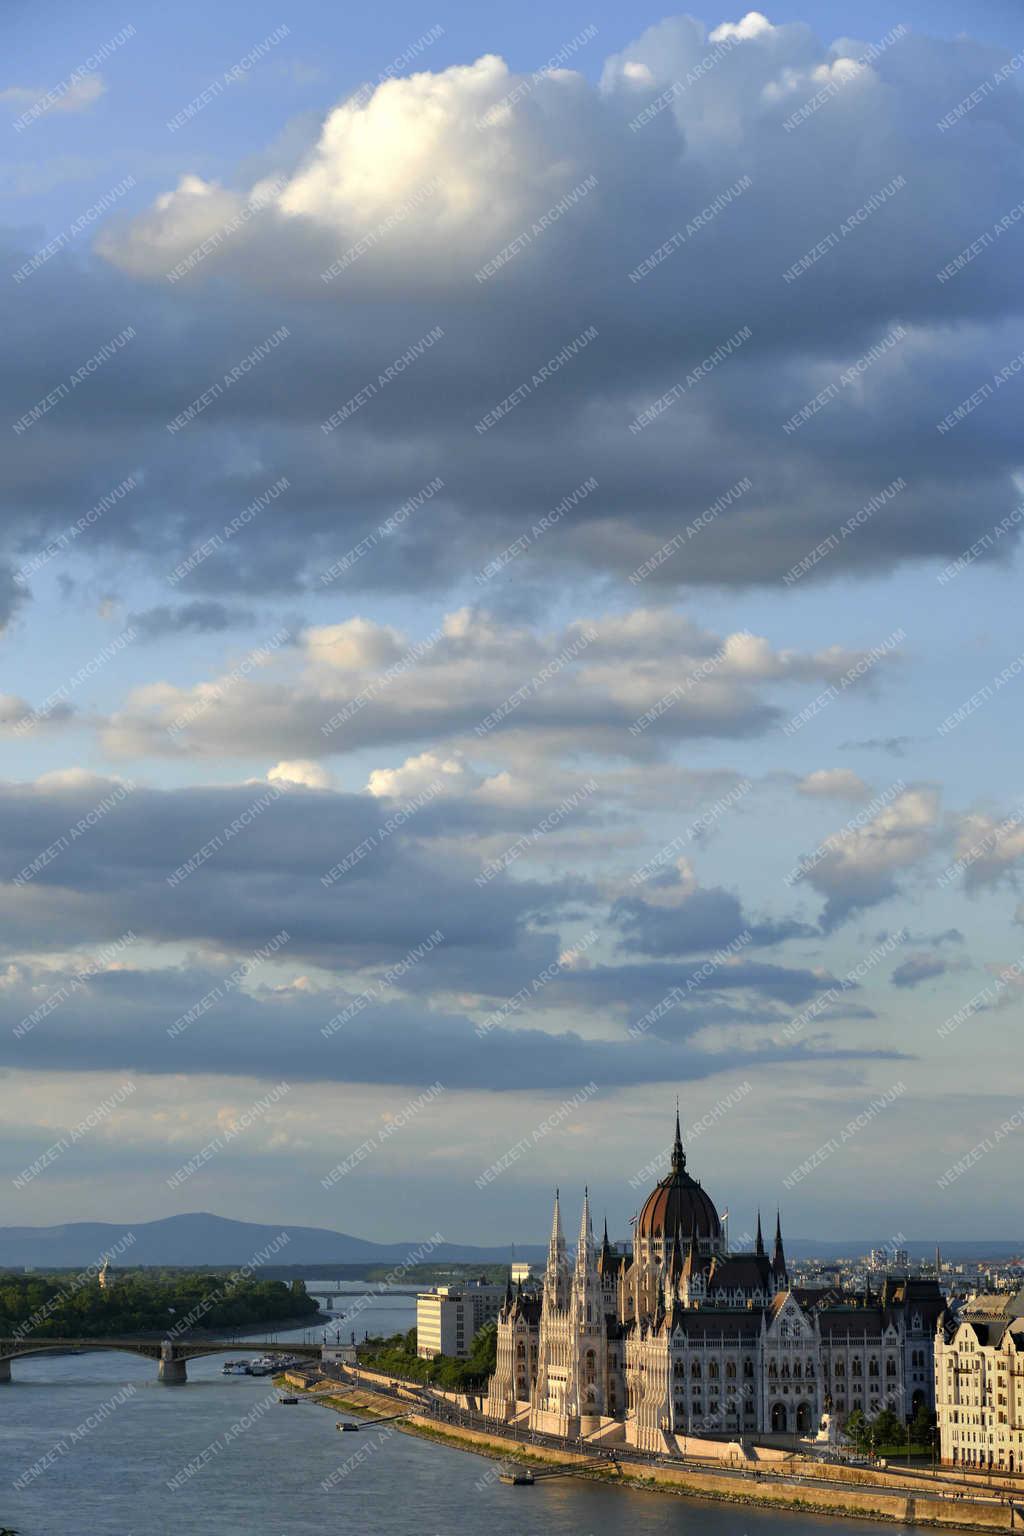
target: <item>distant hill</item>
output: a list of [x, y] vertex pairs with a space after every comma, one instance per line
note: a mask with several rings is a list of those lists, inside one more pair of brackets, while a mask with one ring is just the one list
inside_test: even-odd
[[[441, 1261], [500, 1262], [510, 1259], [510, 1245], [484, 1246], [444, 1242], [429, 1250], [427, 1237], [383, 1245], [330, 1229], [237, 1221], [207, 1213], [189, 1213], [147, 1222], [127, 1223], [76, 1222], [52, 1227], [0, 1227], [0, 1267], [87, 1267], [109, 1250], [117, 1251], [129, 1232], [135, 1239], [123, 1252], [124, 1265], [179, 1266], [241, 1266], [256, 1260], [268, 1247], [275, 1247], [284, 1231], [289, 1240], [262, 1261], [277, 1266], [312, 1264], [410, 1264]], [[882, 1244], [880, 1239], [821, 1241], [796, 1238], [786, 1240], [786, 1252], [791, 1259], [857, 1257]], [[1024, 1251], [1024, 1241], [942, 1241], [943, 1259], [952, 1262], [1010, 1258]], [[544, 1261], [546, 1245], [516, 1244], [515, 1257], [528, 1262]], [[934, 1242], [911, 1241], [904, 1243], [913, 1259], [932, 1257]]]
[[[447, 1260], [473, 1262], [508, 1261], [510, 1246], [484, 1247], [443, 1242], [430, 1249], [427, 1238], [391, 1244], [376, 1243], [327, 1229], [280, 1224], [266, 1225], [233, 1220], [208, 1213], [189, 1213], [147, 1222], [125, 1223], [77, 1222], [57, 1226], [0, 1228], [0, 1267], [74, 1267], [91, 1265], [103, 1252], [120, 1250], [130, 1232], [135, 1240], [123, 1250], [123, 1265], [184, 1266], [243, 1266], [269, 1247], [277, 1249], [267, 1263], [294, 1265], [308, 1263], [410, 1263]], [[544, 1248], [526, 1246], [516, 1253], [529, 1262], [543, 1257]], [[289, 1241], [277, 1247], [283, 1232]]]

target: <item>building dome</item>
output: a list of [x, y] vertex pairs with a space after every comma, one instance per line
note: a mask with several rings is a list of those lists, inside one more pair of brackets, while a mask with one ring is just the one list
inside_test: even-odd
[[687, 1173], [677, 1114], [671, 1171], [651, 1192], [640, 1211], [635, 1230], [636, 1239], [656, 1243], [673, 1242], [678, 1232], [684, 1243], [691, 1238], [702, 1251], [717, 1247], [721, 1238], [721, 1226], [714, 1203], [698, 1182]]

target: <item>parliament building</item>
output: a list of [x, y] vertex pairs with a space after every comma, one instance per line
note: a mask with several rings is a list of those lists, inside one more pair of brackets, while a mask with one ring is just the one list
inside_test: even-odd
[[636, 1221], [631, 1253], [594, 1239], [588, 1197], [584, 1197], [574, 1264], [569, 1263], [556, 1193], [548, 1255], [540, 1293], [508, 1288], [498, 1317], [497, 1364], [484, 1401], [485, 1412], [501, 1421], [573, 1438], [581, 1435], [668, 1454], [686, 1452], [686, 1438], [815, 1437], [827, 1413], [837, 1425], [857, 1407], [870, 1418], [887, 1407], [904, 1418], [922, 1403], [934, 1407], [934, 1340], [944, 1302], [936, 1280], [889, 1276], [877, 1294], [791, 1286], [778, 1216], [770, 1255], [762, 1236], [759, 1216], [754, 1251], [731, 1253], [714, 1201], [687, 1171], [677, 1112], [670, 1171], [648, 1196]]

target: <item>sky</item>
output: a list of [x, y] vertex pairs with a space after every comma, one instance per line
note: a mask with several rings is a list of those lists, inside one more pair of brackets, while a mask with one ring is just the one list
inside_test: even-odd
[[1024, 1088], [1020, 1059], [1024, 942], [1019, 541], [1023, 522], [1020, 148], [1024, 129], [1022, 35], [1009, 4], [791, 4], [761, 11], [393, 5], [378, 15], [305, 1], [172, 9], [8, 5], [1, 97], [0, 640], [0, 1070], [4, 1094], [0, 1222], [137, 1221], [194, 1210], [328, 1227], [383, 1241], [533, 1242], [544, 1238], [555, 1184], [571, 1211], [585, 1186], [619, 1238], [665, 1164], [678, 1099], [689, 1163], [743, 1241], [760, 1206], [799, 1238], [1017, 1239]]

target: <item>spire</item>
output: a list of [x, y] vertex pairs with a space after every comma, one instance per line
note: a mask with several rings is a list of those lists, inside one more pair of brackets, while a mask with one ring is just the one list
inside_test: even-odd
[[545, 1303], [555, 1307], [565, 1306], [568, 1282], [568, 1267], [566, 1253], [566, 1247], [561, 1225], [559, 1192], [556, 1187], [550, 1240], [544, 1282]]
[[758, 1207], [757, 1218], [757, 1226], [755, 1251], [757, 1255], [765, 1255], [765, 1250], [762, 1232], [760, 1212]]
[[674, 1141], [672, 1151], [672, 1173], [681, 1173], [685, 1168], [686, 1160], [682, 1144], [680, 1125], [678, 1098], [677, 1097]]
[[589, 1189], [585, 1186], [585, 1195], [582, 1209], [578, 1245], [578, 1258], [585, 1264], [593, 1257], [593, 1236], [589, 1204]]
[[564, 1247], [564, 1240], [561, 1225], [559, 1195], [559, 1190], [556, 1186], [553, 1214], [552, 1228], [549, 1246], [549, 1258], [553, 1256], [556, 1252]]
[[669, 1266], [669, 1276], [672, 1282], [676, 1282], [683, 1274], [683, 1264], [681, 1232], [677, 1224], [676, 1234], [673, 1243]]
[[777, 1208], [777, 1216], [774, 1251], [772, 1262], [772, 1269], [775, 1274], [784, 1278], [786, 1274], [786, 1267], [781, 1230], [781, 1222], [780, 1213]]

